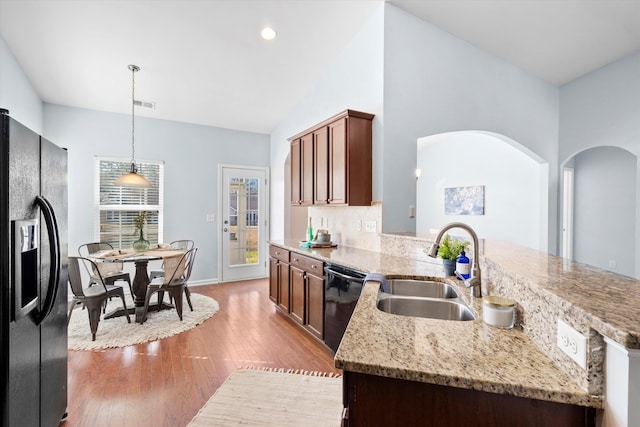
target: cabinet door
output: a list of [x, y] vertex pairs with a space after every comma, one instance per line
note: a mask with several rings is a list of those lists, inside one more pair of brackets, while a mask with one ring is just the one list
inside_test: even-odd
[[274, 303], [278, 303], [279, 273], [279, 267], [278, 260], [273, 258], [269, 258], [269, 297]]
[[329, 128], [329, 204], [347, 204], [347, 135], [346, 133], [347, 121], [346, 117], [330, 124]]
[[290, 313], [293, 319], [304, 326], [305, 320], [305, 272], [302, 270], [292, 266], [290, 268]]
[[314, 175], [313, 164], [314, 161], [313, 156], [313, 134], [311, 133], [301, 137], [301, 204], [306, 205], [312, 205], [314, 200], [313, 191], [314, 187], [313, 182]]
[[301, 141], [299, 138], [291, 142], [290, 156], [291, 170], [291, 205], [297, 205], [301, 204]]
[[284, 312], [289, 313], [290, 307], [290, 269], [289, 265], [280, 261], [279, 264], [279, 268], [278, 272], [279, 276], [278, 283], [278, 297], [277, 304]]
[[313, 132], [314, 140], [314, 164], [315, 168], [314, 173], [314, 204], [318, 205], [323, 204], [327, 204], [329, 200], [329, 175], [329, 152], [328, 127], [323, 127]]
[[320, 339], [323, 339], [324, 307], [324, 279], [315, 275], [307, 274], [307, 309], [306, 313], [307, 321], [307, 329], [314, 335]]

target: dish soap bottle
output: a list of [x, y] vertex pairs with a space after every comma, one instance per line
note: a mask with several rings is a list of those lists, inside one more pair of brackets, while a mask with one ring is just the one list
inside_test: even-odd
[[463, 249], [459, 256], [456, 260], [456, 271], [465, 279], [469, 279], [471, 275], [470, 272], [471, 271], [470, 266], [470, 262], [468, 256], [467, 258]]
[[307, 232], [307, 240], [308, 242], [312, 242], [314, 238], [313, 234], [312, 223], [312, 219], [310, 216], [309, 218]]

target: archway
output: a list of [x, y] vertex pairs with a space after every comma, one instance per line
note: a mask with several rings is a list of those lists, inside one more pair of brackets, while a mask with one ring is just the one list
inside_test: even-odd
[[[417, 166], [422, 172], [417, 182], [416, 213], [416, 232], [429, 233], [431, 229], [452, 221], [462, 221], [473, 227], [481, 238], [509, 241], [546, 252], [548, 245], [548, 163], [519, 143], [503, 135], [484, 131], [460, 131], [434, 135], [418, 139]], [[445, 188], [456, 188], [469, 186], [484, 187], [484, 215], [469, 215], [445, 214], [444, 205]]]
[[578, 153], [562, 164], [563, 170], [573, 170], [574, 180], [573, 186], [563, 190], [562, 197], [564, 201], [570, 199], [573, 191], [573, 215], [564, 215], [567, 208], [563, 208], [563, 215], [568, 223], [563, 225], [563, 232], [571, 231], [573, 225], [573, 238], [567, 242], [563, 239], [563, 253], [567, 251], [566, 244], [572, 244], [573, 260], [632, 277], [636, 277], [637, 250], [636, 237], [637, 173], [638, 157], [625, 149], [613, 146], [597, 146]]

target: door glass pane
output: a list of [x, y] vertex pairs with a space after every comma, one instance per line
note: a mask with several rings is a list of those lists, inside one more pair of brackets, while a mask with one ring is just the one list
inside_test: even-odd
[[230, 266], [238, 265], [257, 264], [259, 259], [259, 189], [259, 179], [251, 178], [230, 177], [228, 182], [229, 202], [228, 210], [229, 214], [229, 262]]

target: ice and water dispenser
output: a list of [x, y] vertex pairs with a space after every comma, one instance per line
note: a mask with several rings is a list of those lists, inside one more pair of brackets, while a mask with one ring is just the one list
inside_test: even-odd
[[38, 306], [39, 282], [38, 274], [39, 270], [38, 249], [38, 244], [39, 228], [37, 219], [31, 219], [29, 220], [18, 220], [14, 221], [14, 232], [13, 241], [14, 245], [13, 262], [13, 311], [13, 320], [17, 320], [25, 316]]

